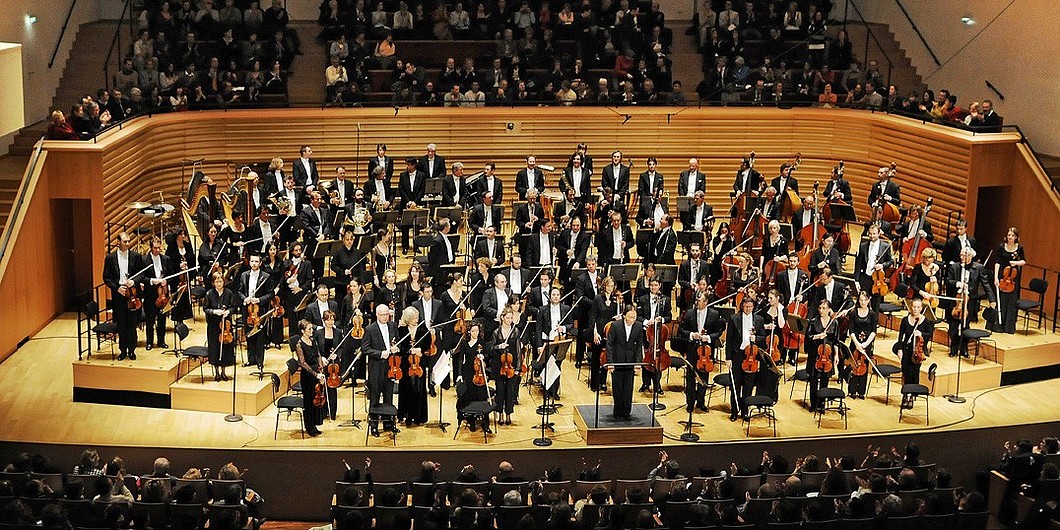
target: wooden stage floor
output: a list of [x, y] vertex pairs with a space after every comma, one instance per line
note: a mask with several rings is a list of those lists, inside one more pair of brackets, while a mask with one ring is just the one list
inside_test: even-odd
[[[69, 444], [189, 448], [323, 449], [364, 448], [365, 430], [338, 425], [353, 415], [364, 420], [363, 396], [357, 394], [356, 411], [351, 403], [351, 388], [340, 388], [338, 422], [325, 422], [322, 437], [301, 439], [296, 416], [281, 422], [276, 441], [268, 434], [276, 419], [276, 409], [270, 405], [257, 414], [245, 414], [242, 422], [226, 423], [223, 413], [73, 402], [72, 395], [72, 364], [76, 359], [76, 318], [72, 313], [59, 316], [0, 366], [0, 424], [6, 426], [0, 436], [3, 441]], [[884, 404], [884, 383], [872, 382], [868, 399], [846, 402], [850, 409], [848, 430], [834, 413], [826, 417], [820, 428], [801, 402], [802, 384], [796, 384], [794, 400], [787, 398], [792, 383], [781, 382], [781, 400], [776, 407], [778, 439], [884, 433], [889, 434], [1028, 424], [1055, 420], [1058, 416], [1055, 406], [1029, 406], [1042, 403], [1040, 396], [1060, 394], [1060, 380], [1053, 380], [961, 392], [968, 402], [956, 405], [941, 397], [941, 388], [930, 398], [931, 426], [925, 424], [923, 400], [900, 424], [896, 384], [892, 384], [890, 405]], [[397, 450], [426, 449], [460, 450], [479, 449], [528, 449], [540, 434], [534, 409], [540, 402], [540, 391], [523, 386], [512, 426], [497, 427], [485, 445], [481, 432], [471, 433], [463, 428], [454, 441], [454, 424], [444, 433], [434, 426], [403, 427], [395, 442]], [[563, 406], [551, 419], [555, 424], [552, 448], [585, 448], [586, 444], [573, 421], [574, 405], [593, 404], [596, 398], [584, 383], [585, 369], [580, 376], [567, 361], [561, 389]], [[727, 398], [720, 391], [714, 395], [709, 413], [696, 412], [693, 420], [704, 425], [693, 430], [705, 441], [733, 441], [747, 438], [742, 422], [729, 423]], [[684, 428], [678, 422], [688, 418], [684, 410], [681, 372], [674, 370], [662, 378], [666, 392], [660, 400], [667, 407], [656, 415], [664, 431], [664, 445], [683, 444], [678, 439]], [[946, 357], [944, 346], [938, 346], [929, 362], [939, 362], [941, 371], [954, 368], [956, 360]], [[455, 423], [455, 392], [444, 392], [444, 420]], [[751, 436], [759, 439], [772, 437], [763, 418], [752, 424]], [[387, 435], [369, 439], [370, 447], [384, 451], [396, 447]], [[201, 343], [206, 324], [199, 319], [187, 344]], [[140, 350], [138, 363], [150, 363], [159, 353]], [[894, 333], [878, 343], [878, 351], [889, 352]], [[218, 392], [219, 409], [231, 404], [231, 394]], [[430, 399], [430, 421], [437, 421], [438, 398]], [[650, 403], [650, 395], [637, 393], [634, 402]], [[287, 356], [287, 351], [269, 350], [270, 357]], [[600, 403], [611, 403], [610, 394], [603, 394]], [[241, 369], [240, 378], [252, 378]], [[96, 357], [109, 359], [109, 351]]]

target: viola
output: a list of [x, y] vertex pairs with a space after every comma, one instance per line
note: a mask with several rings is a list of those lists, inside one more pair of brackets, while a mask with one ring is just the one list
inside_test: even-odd
[[401, 367], [401, 358], [399, 355], [391, 354], [388, 358], [388, 365], [389, 367], [387, 375], [388, 379], [398, 381], [402, 378], [403, 374]]
[[1010, 293], [1014, 292], [1016, 286], [1015, 281], [1019, 270], [1014, 266], [1009, 265], [1003, 269], [1000, 278], [999, 276], [998, 287], [999, 291], [1006, 293]]
[[964, 318], [964, 314], [965, 308], [967, 304], [967, 295], [963, 293], [958, 294], [956, 302], [951, 310], [951, 314], [954, 319], [961, 320]]
[[341, 367], [337, 362], [332, 362], [327, 365], [326, 370], [327, 375], [326, 378], [326, 384], [328, 388], [338, 388], [341, 384]]
[[920, 364], [924, 362], [926, 355], [924, 337], [922, 336], [918, 336], [914, 338], [914, 344], [912, 354], [912, 361], [916, 364]]
[[514, 358], [513, 354], [506, 350], [500, 357], [501, 364], [500, 373], [501, 376], [509, 379], [516, 376], [516, 371], [514, 367]]
[[[850, 357], [846, 360], [846, 364], [850, 370], [850, 373], [855, 376], [862, 376], [866, 374], [868, 367], [865, 353], [856, 347], [852, 347]], [[860, 333], [858, 339], [859, 341], [863, 341], [865, 337], [864, 333]]]
[[885, 296], [890, 292], [887, 275], [885, 270], [873, 270], [872, 277], [873, 283], [872, 292], [874, 295]]
[[713, 351], [709, 343], [703, 342], [696, 349], [697, 358], [696, 369], [702, 372], [711, 372], [714, 368]]
[[128, 287], [126, 292], [127, 302], [127, 308], [132, 311], [139, 311], [142, 307], [142, 301], [140, 297], [140, 289], [135, 283], [132, 287]]
[[473, 384], [477, 386], [486, 386], [486, 379], [482, 362], [482, 360], [476, 356], [473, 363], [474, 373], [472, 380]]
[[284, 316], [284, 309], [282, 301], [278, 296], [274, 296], [270, 301], [270, 306], [274, 317], [281, 318]]
[[652, 323], [646, 327], [647, 343], [643, 361], [647, 370], [654, 372], [657, 366], [660, 372], [667, 370], [671, 364], [671, 359], [668, 350], [664, 345], [669, 338], [670, 334], [668, 327], [664, 324]]
[[246, 322], [248, 326], [253, 327], [259, 323], [260, 319], [260, 305], [257, 303], [251, 303], [247, 305], [247, 311]]
[[820, 372], [826, 373], [832, 371], [834, 367], [834, 361], [833, 357], [834, 353], [834, 349], [832, 345], [824, 342], [818, 346], [816, 363], [815, 364], [815, 369]]
[[315, 387], [315, 391], [313, 401], [313, 406], [319, 408], [323, 408], [326, 404], [326, 394], [325, 385], [322, 383], [317, 383]]
[[746, 373], [757, 373], [760, 369], [759, 350], [758, 346], [751, 342], [744, 350], [744, 358], [740, 368]]
[[458, 334], [463, 335], [467, 330], [467, 321], [471, 318], [470, 309], [458, 309], [455, 316], [457, 321], [454, 324], [454, 332]]
[[[924, 288], [926, 292], [932, 295], [938, 295], [940, 288], [938, 283], [929, 281]], [[939, 304], [939, 300], [936, 296], [932, 296], [926, 300], [927, 304], [932, 308], [936, 308]]]
[[769, 352], [771, 360], [775, 364], [781, 361], [781, 353], [780, 346], [778, 338], [778, 334], [774, 332], [770, 334], [769, 347]]
[[428, 339], [429, 345], [425, 351], [425, 355], [429, 357], [435, 357], [438, 353], [437, 345], [438, 339], [433, 330], [431, 330], [428, 335]]
[[292, 263], [285, 271], [285, 277], [290, 278], [295, 275], [296, 275], [298, 271], [299, 265]]
[[221, 329], [219, 339], [221, 344], [230, 344], [233, 342], [234, 338], [232, 330], [232, 321], [226, 317], [221, 324]]
[[409, 363], [408, 374], [410, 378], [418, 378], [423, 376], [424, 372], [420, 362], [421, 355], [417, 354], [410, 354], [409, 359]]
[[154, 303], [157, 308], [160, 309], [164, 308], [169, 303], [170, 299], [170, 292], [169, 287], [167, 282], [163, 281], [162, 283], [157, 286], [157, 297]]
[[356, 339], [363, 339], [365, 332], [363, 325], [364, 320], [363, 316], [359, 314], [355, 314], [351, 321], [352, 326], [350, 332], [351, 338]]

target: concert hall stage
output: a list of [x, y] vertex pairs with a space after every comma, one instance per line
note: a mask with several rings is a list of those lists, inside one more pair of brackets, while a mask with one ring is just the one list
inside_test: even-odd
[[609, 403], [601, 403], [598, 409], [595, 404], [579, 405], [575, 406], [573, 420], [587, 445], [622, 445], [659, 444], [663, 442], [663, 428], [655, 419], [650, 405], [638, 403], [633, 405], [631, 412], [632, 421], [618, 420], [613, 417], [613, 405]]

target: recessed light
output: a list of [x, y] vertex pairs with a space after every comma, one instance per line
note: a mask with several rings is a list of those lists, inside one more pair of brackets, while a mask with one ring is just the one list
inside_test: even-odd
[[967, 16], [961, 18], [961, 22], [966, 25], [972, 25], [976, 24], [976, 22], [974, 18]]

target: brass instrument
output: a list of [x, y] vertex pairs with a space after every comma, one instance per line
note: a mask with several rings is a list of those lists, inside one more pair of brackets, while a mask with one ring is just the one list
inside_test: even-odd
[[281, 192], [269, 197], [269, 199], [276, 207], [281, 215], [289, 215], [292, 206], [286, 194]]
[[364, 234], [366, 226], [373, 220], [370, 211], [365, 206], [355, 206], [352, 215], [345, 218], [343, 225], [345, 227], [352, 227], [354, 234]]

